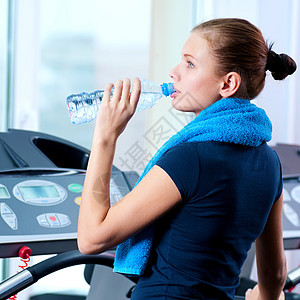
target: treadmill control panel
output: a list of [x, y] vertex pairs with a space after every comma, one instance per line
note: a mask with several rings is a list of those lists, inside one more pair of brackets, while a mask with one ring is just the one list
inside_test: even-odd
[[[85, 175], [85, 171], [81, 170], [74, 170], [56, 169], [48, 170], [35, 169], [31, 170], [21, 170], [9, 172], [0, 172], [0, 253], [0, 257], [5, 257], [14, 256], [14, 254], [10, 254], [3, 250], [1, 246], [16, 243], [30, 245], [30, 243], [35, 243], [55, 241], [73, 240], [76, 245], [78, 215]], [[122, 172], [117, 169], [112, 171], [110, 183], [110, 196], [112, 205], [118, 201], [130, 191], [138, 178], [138, 174], [134, 172]], [[59, 253], [59, 249], [55, 249], [54, 253]]]

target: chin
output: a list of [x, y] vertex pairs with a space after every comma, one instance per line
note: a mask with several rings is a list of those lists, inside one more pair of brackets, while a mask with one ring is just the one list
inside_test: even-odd
[[194, 114], [194, 110], [191, 108], [186, 107], [177, 102], [177, 104], [175, 101], [175, 104], [172, 100], [172, 104], [173, 108], [179, 111], [184, 112], [193, 112]]

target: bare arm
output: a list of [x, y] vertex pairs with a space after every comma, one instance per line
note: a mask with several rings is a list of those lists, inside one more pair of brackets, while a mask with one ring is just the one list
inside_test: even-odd
[[134, 113], [138, 101], [140, 86], [140, 82], [135, 80], [132, 93], [129, 93], [130, 85], [129, 79], [116, 83], [114, 95], [111, 101], [109, 99], [110, 92], [112, 85], [108, 86], [97, 118], [91, 154], [86, 175], [79, 214], [78, 231], [78, 245], [80, 251], [87, 254], [94, 253], [100, 253], [118, 244], [126, 239], [131, 235], [141, 230], [180, 202], [181, 197], [177, 188], [172, 180], [167, 173], [158, 166], [154, 166], [138, 185], [138, 186], [115, 205], [110, 208], [110, 199], [109, 188], [111, 171], [117, 139]]
[[266, 300], [285, 299], [282, 291], [286, 278], [287, 271], [286, 270], [286, 260], [283, 247], [282, 226], [282, 215], [283, 195], [278, 199], [274, 204], [269, 215], [264, 231], [256, 241], [256, 256], [258, 276], [258, 285], [254, 288], [252, 296], [250, 298], [251, 291], [249, 291], [247, 299], [261, 299]]

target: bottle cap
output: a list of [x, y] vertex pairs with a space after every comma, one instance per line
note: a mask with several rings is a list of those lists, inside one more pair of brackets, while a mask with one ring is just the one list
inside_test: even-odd
[[162, 89], [162, 93], [166, 96], [168, 96], [175, 92], [175, 90], [173, 84], [174, 83], [163, 83], [161, 86]]

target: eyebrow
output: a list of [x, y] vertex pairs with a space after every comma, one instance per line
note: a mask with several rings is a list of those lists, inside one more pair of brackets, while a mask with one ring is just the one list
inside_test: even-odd
[[183, 54], [183, 57], [189, 57], [195, 60], [197, 59], [193, 56], [189, 54]]

